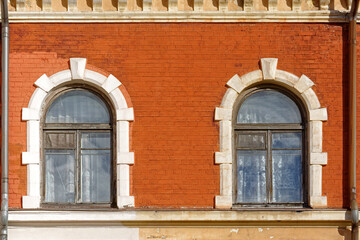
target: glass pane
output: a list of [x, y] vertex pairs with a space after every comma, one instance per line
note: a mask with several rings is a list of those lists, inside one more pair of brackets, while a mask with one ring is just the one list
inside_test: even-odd
[[82, 184], [81, 183], [82, 191], [82, 202], [110, 202], [110, 198], [111, 196], [110, 192], [111, 186], [111, 171], [110, 150], [82, 150], [81, 152], [82, 170], [81, 168]]
[[266, 151], [257, 151], [255, 150], [251, 151], [241, 150], [237, 150], [237, 196], [236, 203], [266, 203]]
[[273, 189], [273, 193], [272, 202], [302, 202], [302, 161], [301, 150], [273, 150], [272, 153], [272, 163], [273, 171], [272, 175], [273, 183], [272, 182]]
[[241, 106], [238, 113], [237, 119], [237, 123], [301, 123], [301, 117], [300, 112], [297, 106], [290, 98], [283, 94], [276, 91], [261, 91], [253, 94], [246, 99]]
[[71, 203], [75, 202], [75, 186], [74, 175], [75, 162], [74, 160], [75, 154], [73, 150], [45, 150], [45, 170], [46, 174], [45, 179], [45, 202], [55, 202], [62, 203], [71, 202]]
[[76, 90], [67, 92], [58, 97], [52, 104], [49, 109], [46, 115], [46, 123], [110, 123], [110, 119], [108, 110], [106, 106], [102, 100], [94, 94], [87, 91]]
[[102, 132], [98, 133], [94, 132], [87, 132], [81, 134], [81, 147], [84, 148], [110, 148], [110, 132]]
[[74, 148], [75, 146], [75, 135], [72, 133], [47, 133], [45, 136], [46, 140], [45, 143], [46, 141], [45, 147], [48, 148]]
[[300, 132], [295, 132], [293, 133], [273, 133], [272, 136], [272, 148], [302, 148], [302, 133]]
[[265, 149], [265, 134], [239, 134], [238, 136], [237, 147], [242, 148], [246, 148]]

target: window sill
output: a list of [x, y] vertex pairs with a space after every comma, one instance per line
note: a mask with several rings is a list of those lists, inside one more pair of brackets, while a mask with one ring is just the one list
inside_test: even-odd
[[32, 226], [73, 225], [82, 224], [144, 226], [162, 226], [185, 225], [214, 226], [241, 225], [245, 226], [264, 225], [278, 225], [284, 222], [303, 225], [320, 226], [325, 224], [346, 225], [350, 225], [350, 212], [343, 209], [312, 210], [310, 209], [257, 209], [215, 210], [173, 210], [161, 209], [157, 210], [131, 209], [120, 210], [116, 209], [102, 209], [86, 210], [82, 209], [62, 210], [56, 210], [40, 209], [34, 210], [12, 209], [9, 212], [9, 225], [18, 226], [31, 224]]

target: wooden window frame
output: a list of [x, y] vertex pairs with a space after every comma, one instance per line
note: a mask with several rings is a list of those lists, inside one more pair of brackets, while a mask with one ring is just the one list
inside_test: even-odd
[[[116, 162], [114, 159], [116, 155], [116, 141], [115, 132], [116, 134], [115, 114], [114, 109], [111, 107], [110, 100], [105, 98], [103, 95], [94, 88], [80, 84], [76, 84], [74, 85], [68, 86], [58, 89], [49, 95], [45, 102], [44, 114], [41, 119], [40, 127], [41, 133], [41, 139], [40, 137], [41, 145], [40, 161], [41, 167], [41, 202], [40, 204], [42, 208], [103, 208], [116, 207]], [[85, 132], [110, 132], [111, 140], [110, 138], [111, 148], [110, 152], [111, 154], [111, 167], [110, 171], [111, 179], [110, 202], [84, 202], [78, 201], [81, 190], [81, 170], [80, 166], [81, 158], [81, 147], [79, 143], [81, 134]], [[49, 133], [70, 133], [71, 131], [76, 135], [75, 164], [75, 170], [76, 174], [75, 179], [75, 203], [69, 203], [45, 202], [45, 185], [46, 181], [45, 174], [46, 176], [45, 161], [45, 135]], [[92, 93], [101, 99], [106, 106], [110, 116], [110, 124], [96, 123], [45, 123], [46, 115], [50, 107], [57, 98], [66, 93], [72, 91], [77, 91], [75, 90], [86, 91]]]
[[[243, 92], [238, 98], [234, 105], [232, 117], [233, 141], [233, 166], [232, 170], [233, 182], [233, 198], [232, 200], [234, 208], [241, 207], [257, 207], [255, 208], [264, 207], [273, 207], [277, 208], [282, 207], [292, 207], [299, 208], [308, 207], [308, 164], [308, 141], [306, 108], [303, 104], [294, 94], [279, 86], [271, 85], [263, 85], [254, 87]], [[272, 150], [271, 145], [271, 134], [277, 132], [281, 132], [285, 133], [290, 132], [302, 132], [302, 194], [303, 202], [286, 202], [282, 203], [278, 202], [271, 202], [272, 186], [272, 167], [270, 167], [272, 162], [271, 155]], [[266, 140], [266, 144], [265, 148], [267, 157], [266, 162], [266, 195], [267, 203], [236, 203], [237, 193], [237, 136], [241, 133], [258, 133], [260, 132], [265, 132]], [[284, 124], [271, 123], [267, 124], [262, 123], [256, 124], [241, 124], [237, 122], [238, 111], [245, 100], [253, 94], [261, 91], [276, 91], [290, 98], [296, 105], [300, 111], [302, 122], [301, 124], [294, 123]]]

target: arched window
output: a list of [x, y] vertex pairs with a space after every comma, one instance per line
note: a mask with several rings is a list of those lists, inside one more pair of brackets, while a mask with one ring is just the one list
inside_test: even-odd
[[90, 90], [81, 88], [71, 88], [60, 92], [50, 99], [43, 121], [43, 146], [44, 196], [43, 203], [66, 203], [70, 204], [89, 203], [100, 203], [109, 204], [113, 202], [113, 159], [112, 115], [109, 107], [106, 102], [96, 93]]
[[235, 109], [236, 113], [233, 114], [234, 138], [235, 149], [234, 176], [236, 180], [234, 186], [235, 194], [234, 204], [241, 205], [262, 205], [266, 206], [282, 204], [299, 205], [303, 205], [306, 198], [304, 188], [304, 172], [305, 168], [304, 164], [304, 141], [305, 127], [301, 107], [295, 97], [284, 91], [276, 88], [266, 88], [253, 89], [249, 91], [240, 98]]

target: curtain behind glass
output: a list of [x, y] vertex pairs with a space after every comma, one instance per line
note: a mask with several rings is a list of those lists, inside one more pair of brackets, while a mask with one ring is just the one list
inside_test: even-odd
[[111, 136], [110, 132], [85, 132], [81, 134], [81, 190], [82, 202], [110, 202], [111, 198]]
[[75, 202], [75, 176], [74, 172], [75, 164], [75, 154], [74, 150], [45, 150], [45, 170], [46, 174], [45, 178], [45, 202], [71, 203]]
[[260, 150], [246, 151], [248, 150], [237, 150], [237, 196], [236, 203], [266, 203], [266, 151]]

